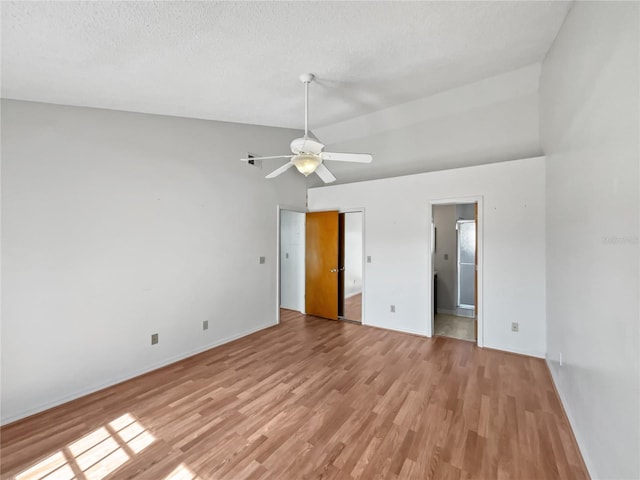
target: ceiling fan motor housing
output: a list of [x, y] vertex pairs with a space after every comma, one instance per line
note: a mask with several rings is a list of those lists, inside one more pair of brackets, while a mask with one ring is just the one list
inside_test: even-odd
[[310, 154], [319, 155], [323, 149], [324, 145], [320, 143], [313, 139], [305, 137], [295, 139], [291, 142], [290, 146], [292, 153], [297, 154], [305, 153]]

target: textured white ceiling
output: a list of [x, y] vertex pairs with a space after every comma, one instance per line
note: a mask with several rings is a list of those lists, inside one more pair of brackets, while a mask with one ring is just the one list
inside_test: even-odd
[[303, 128], [303, 88], [298, 80], [299, 73], [315, 72], [319, 81], [311, 89], [311, 128], [325, 126], [541, 61], [548, 50], [571, 4], [563, 2], [146, 2], [2, 2], [2, 97], [9, 98], [297, 128]]

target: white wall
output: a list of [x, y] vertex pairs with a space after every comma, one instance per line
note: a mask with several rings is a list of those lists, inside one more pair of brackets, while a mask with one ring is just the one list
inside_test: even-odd
[[[350, 184], [313, 188], [308, 191], [308, 205], [310, 210], [365, 208], [365, 256], [372, 256], [372, 263], [365, 263], [365, 324], [425, 335], [430, 334], [431, 280], [429, 273], [430, 241], [429, 201], [439, 199], [459, 199], [463, 197], [482, 196], [483, 202], [482, 220], [484, 264], [480, 266], [484, 281], [484, 288], [479, 307], [484, 323], [484, 346], [543, 357], [545, 352], [545, 251], [544, 184], [545, 172], [544, 157]], [[520, 333], [511, 332], [511, 321], [519, 320]], [[390, 304], [396, 305], [396, 313], [390, 313]]]
[[594, 2], [575, 2], [543, 65], [541, 80], [541, 131], [544, 150], [547, 154], [547, 336], [548, 362], [592, 478], [615, 479], [640, 478], [640, 398], [639, 217], [640, 213], [638, 132], [639, 101], [640, 11], [638, 3]]
[[281, 209], [280, 226], [280, 307], [305, 312], [305, 214]]
[[[2, 422], [5, 423], [253, 331], [276, 323], [276, 235], [277, 203], [305, 208], [305, 182], [292, 171], [274, 181], [264, 180], [264, 172], [238, 161], [242, 153], [275, 154], [300, 133], [293, 130], [2, 100]], [[150, 346], [150, 335], [158, 332], [159, 345]], [[209, 330], [203, 332], [202, 321], [209, 320]], [[259, 256], [266, 256], [265, 265], [259, 265]]]
[[[314, 129], [314, 133], [326, 146], [326, 151], [368, 152], [373, 154], [374, 162], [369, 165], [330, 162], [329, 167], [341, 183], [364, 178], [368, 180], [387, 177], [470, 166], [541, 155], [538, 118], [538, 87], [540, 64], [534, 64], [527, 67], [439, 93], [428, 97], [336, 124]], [[402, 170], [398, 171], [397, 160], [402, 157]], [[322, 186], [318, 180], [312, 178], [316, 186]]]

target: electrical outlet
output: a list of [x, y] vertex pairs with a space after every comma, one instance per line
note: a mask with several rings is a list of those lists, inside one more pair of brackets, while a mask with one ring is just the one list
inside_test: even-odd
[[159, 338], [158, 333], [155, 333], [151, 335], [151, 345], [154, 345], [158, 344], [159, 340]]
[[259, 259], [259, 263], [261, 264], [265, 264], [266, 262], [266, 257], [262, 256], [260, 256]]
[[395, 305], [390, 305], [390, 311], [391, 313], [395, 313], [396, 309]]
[[289, 253], [287, 253], [289, 252], [285, 253], [285, 259], [288, 259], [289, 257]]
[[448, 254], [444, 254], [444, 260], [448, 260], [448, 256], [449, 258]]
[[561, 351], [559, 354], [559, 365], [561, 368], [563, 364], [562, 353]]
[[202, 326], [203, 330], [208, 330], [209, 326], [208, 324], [208, 320], [204, 320]]
[[519, 330], [519, 326], [518, 322], [512, 322], [511, 327], [512, 332], [518, 332]]
[[371, 256], [367, 256], [367, 263], [372, 263]]

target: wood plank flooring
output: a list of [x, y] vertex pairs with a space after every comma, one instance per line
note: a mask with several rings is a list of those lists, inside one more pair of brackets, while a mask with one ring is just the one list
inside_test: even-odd
[[543, 360], [483, 349], [469, 342], [437, 337], [431, 339], [346, 323], [319, 319], [284, 310], [281, 324], [0, 429], [3, 479], [47, 478], [110, 479], [306, 479], [426, 479], [580, 479], [589, 478]]
[[362, 319], [362, 293], [360, 293], [347, 298], [344, 301], [344, 319], [356, 322], [361, 323]]

